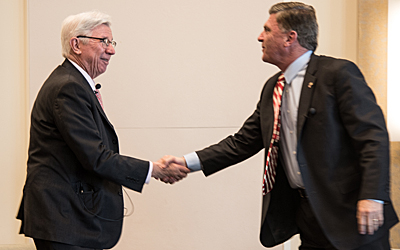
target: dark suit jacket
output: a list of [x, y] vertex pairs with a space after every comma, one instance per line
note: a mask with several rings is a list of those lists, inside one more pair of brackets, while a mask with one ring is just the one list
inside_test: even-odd
[[[376, 103], [374, 96], [356, 65], [348, 61], [312, 54], [302, 88], [298, 112], [297, 131], [297, 158], [304, 183], [313, 210], [325, 233], [333, 245], [339, 249], [352, 249], [377, 239], [398, 221], [389, 196], [389, 142], [384, 118], [381, 110]], [[263, 89], [260, 100], [255, 111], [245, 122], [241, 129], [234, 135], [227, 138], [216, 144], [197, 152], [202, 164], [204, 175], [209, 175], [252, 156], [270, 144], [273, 127], [273, 115], [272, 92], [280, 72], [267, 81]], [[296, 190], [290, 188], [282, 163], [278, 162], [275, 188], [271, 191], [269, 207], [263, 207], [263, 212], [268, 209], [265, 219], [262, 223], [260, 237], [261, 243], [265, 246], [269, 247], [282, 243], [298, 232], [295, 222], [295, 212], [298, 205], [299, 196]], [[362, 236], [357, 232], [356, 209], [357, 200], [375, 199], [384, 201], [385, 224], [372, 236]], [[308, 87], [311, 81], [312, 86]]]
[[121, 184], [140, 193], [149, 170], [149, 162], [119, 155], [118, 138], [91, 88], [83, 76], [69, 61], [65, 60], [63, 64], [55, 69], [43, 85], [38, 95], [32, 110], [27, 177], [18, 218], [22, 220], [21, 232], [30, 237], [90, 248], [110, 248], [116, 244], [120, 236], [122, 225], [124, 208]]

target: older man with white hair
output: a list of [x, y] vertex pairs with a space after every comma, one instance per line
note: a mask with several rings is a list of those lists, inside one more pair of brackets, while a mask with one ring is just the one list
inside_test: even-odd
[[44, 83], [32, 108], [29, 153], [27, 168], [27, 176], [18, 217], [22, 222], [20, 232], [34, 239], [37, 249], [100, 249], [113, 247], [120, 237], [124, 215], [122, 185], [140, 193], [144, 184], [149, 182], [149, 178], [179, 180], [186, 176], [189, 170], [183, 167], [166, 167], [161, 161], [151, 162], [125, 156], [119, 154], [118, 138], [103, 109], [101, 97], [93, 79], [105, 72], [112, 56], [115, 54], [116, 43], [113, 39], [109, 15], [94, 11], [71, 16], [64, 20], [61, 33], [62, 51], [65, 61], [55, 69]]

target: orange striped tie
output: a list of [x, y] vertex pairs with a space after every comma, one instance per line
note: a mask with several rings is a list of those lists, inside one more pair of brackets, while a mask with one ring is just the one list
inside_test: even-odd
[[281, 114], [280, 110], [283, 90], [284, 88], [285, 80], [283, 72], [279, 77], [274, 89], [273, 97], [274, 119], [274, 123], [273, 132], [270, 145], [268, 151], [266, 162], [266, 164], [263, 181], [263, 195], [269, 193], [272, 189], [275, 182], [276, 169], [277, 165], [278, 151], [278, 143], [280, 138], [279, 134], [281, 125]]

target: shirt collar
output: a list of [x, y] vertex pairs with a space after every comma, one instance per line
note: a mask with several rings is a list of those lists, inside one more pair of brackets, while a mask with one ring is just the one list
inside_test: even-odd
[[79, 71], [85, 78], [86, 79], [88, 83], [91, 87], [93, 91], [96, 91], [95, 87], [95, 83], [93, 79], [88, 75], [88, 73], [77, 64], [71, 60], [69, 59], [68, 59]]
[[284, 73], [286, 83], [289, 83], [289, 85], [292, 81], [301, 70], [305, 69], [310, 59], [312, 52], [313, 51], [309, 50], [299, 57], [292, 63], [289, 66]]

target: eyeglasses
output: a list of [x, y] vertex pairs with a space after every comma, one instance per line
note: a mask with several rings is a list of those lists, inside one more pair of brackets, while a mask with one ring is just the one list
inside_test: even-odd
[[105, 38], [101, 38], [86, 36], [77, 36], [77, 38], [84, 38], [95, 39], [101, 41], [102, 44], [104, 48], [107, 48], [110, 44], [115, 48], [117, 44], [116, 41], [110, 41], [109, 39]]

